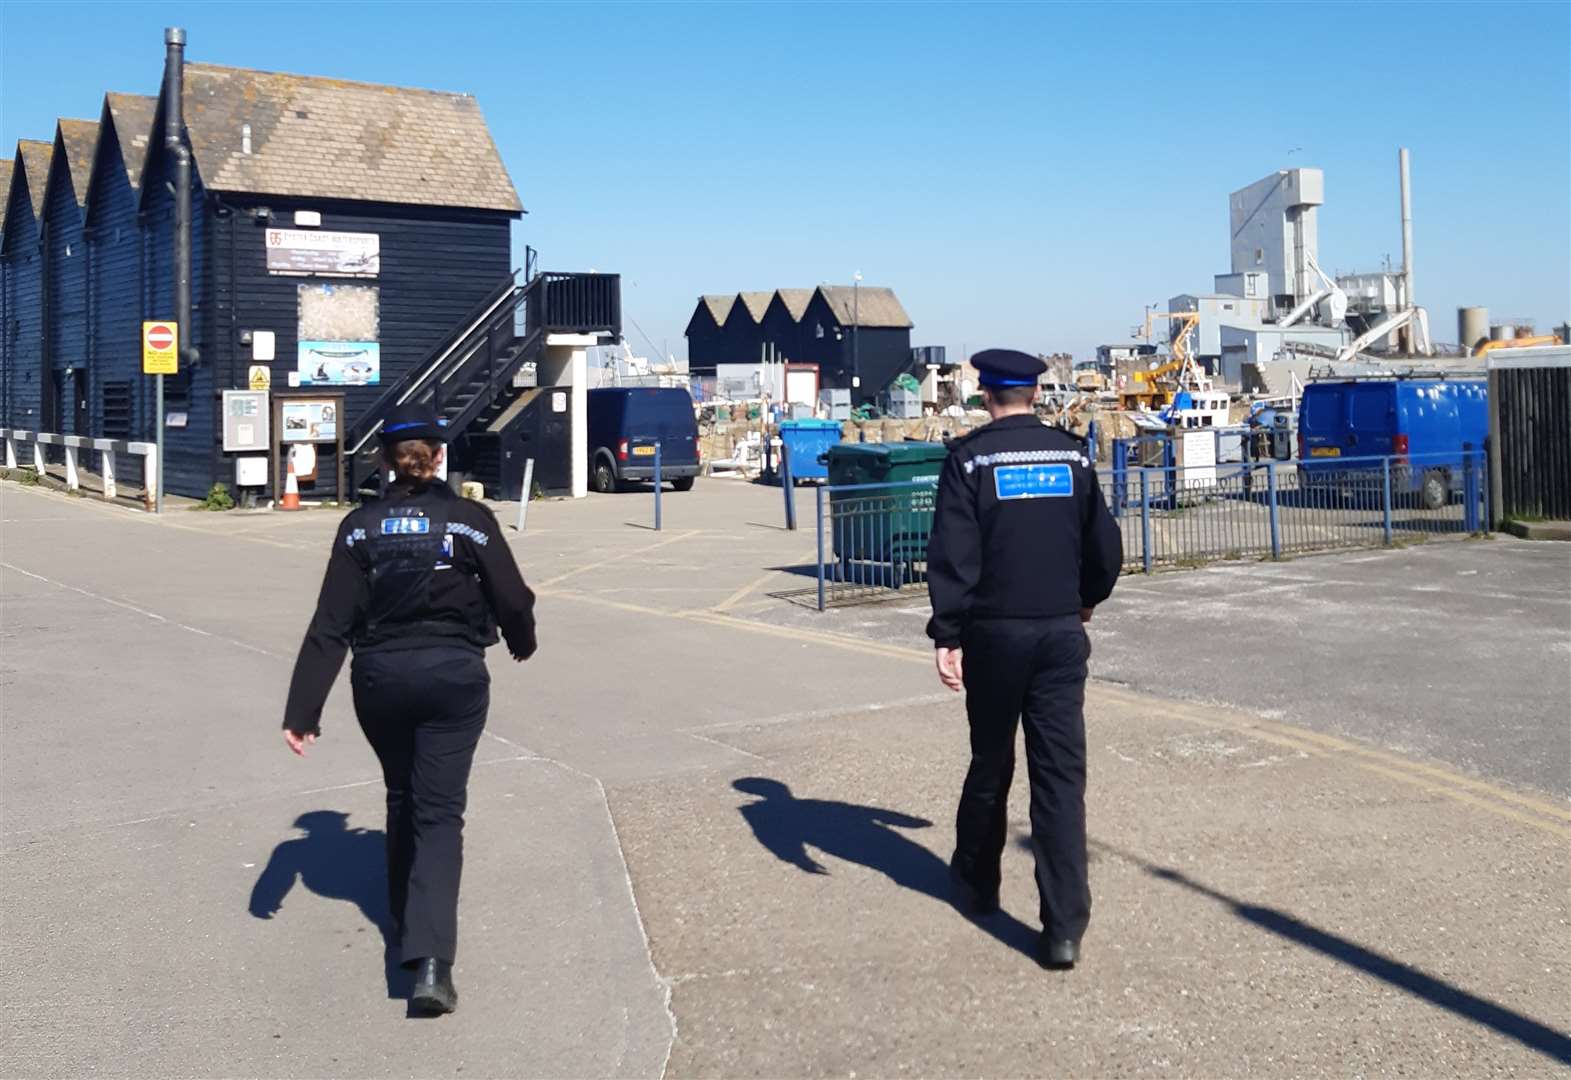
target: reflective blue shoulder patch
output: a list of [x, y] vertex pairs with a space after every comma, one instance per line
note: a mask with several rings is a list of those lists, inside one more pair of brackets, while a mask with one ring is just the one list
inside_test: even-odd
[[1049, 497], [1072, 497], [1074, 490], [1072, 466], [1066, 464], [1025, 464], [999, 467], [994, 470], [995, 488], [998, 500], [1027, 499]]
[[382, 520], [380, 530], [382, 535], [395, 535], [428, 534], [430, 527], [429, 519], [421, 517], [390, 517]]

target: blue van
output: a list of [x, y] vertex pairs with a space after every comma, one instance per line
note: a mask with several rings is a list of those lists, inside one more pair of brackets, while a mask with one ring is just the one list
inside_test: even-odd
[[1299, 413], [1299, 454], [1304, 487], [1338, 487], [1356, 470], [1381, 470], [1383, 457], [1394, 457], [1393, 489], [1418, 494], [1425, 506], [1435, 510], [1449, 502], [1451, 492], [1462, 487], [1463, 450], [1481, 454], [1488, 432], [1487, 383], [1481, 379], [1450, 380], [1389, 378], [1310, 382], [1305, 388]]
[[597, 492], [610, 493], [630, 482], [653, 480], [656, 442], [660, 444], [662, 479], [670, 480], [677, 491], [691, 490], [700, 469], [697, 427], [692, 398], [685, 389], [656, 387], [596, 388], [587, 392], [587, 419], [591, 484]]

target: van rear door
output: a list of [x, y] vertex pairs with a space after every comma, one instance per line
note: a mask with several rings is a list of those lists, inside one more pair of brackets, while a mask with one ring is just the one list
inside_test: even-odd
[[1345, 384], [1313, 383], [1305, 388], [1301, 406], [1300, 429], [1302, 440], [1302, 457], [1334, 457], [1342, 455], [1345, 439], [1345, 392], [1348, 388]]
[[652, 458], [655, 442], [659, 442], [664, 463], [673, 465], [692, 464], [698, 461], [697, 433], [691, 398], [686, 391], [675, 388], [638, 388], [629, 390], [622, 422], [624, 436], [629, 442], [631, 456]]
[[1354, 383], [1347, 387], [1348, 405], [1348, 432], [1343, 456], [1386, 456], [1393, 453], [1394, 437], [1397, 433], [1397, 418], [1395, 406], [1396, 387], [1392, 382]]

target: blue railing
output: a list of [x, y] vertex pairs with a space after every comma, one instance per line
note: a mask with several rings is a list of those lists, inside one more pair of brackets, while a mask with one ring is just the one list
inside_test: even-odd
[[1110, 470], [1099, 474], [1107, 504], [1123, 526], [1126, 569], [1150, 572], [1158, 568], [1192, 566], [1226, 560], [1282, 557], [1315, 552], [1383, 546], [1438, 537], [1470, 535], [1484, 530], [1488, 517], [1485, 455], [1480, 451], [1449, 453], [1233, 463], [1190, 469], [1171, 465]]
[[[1314, 552], [1373, 548], [1483, 532], [1490, 521], [1485, 453], [1470, 450], [1459, 453], [1232, 463], [1188, 468], [1172, 465], [1104, 469], [1097, 473], [1105, 500], [1122, 527], [1125, 572], [1191, 567], [1227, 560], [1276, 559]], [[925, 584], [927, 542], [932, 524], [936, 484], [922, 482], [821, 487], [816, 490], [817, 551], [814, 605], [819, 609], [886, 597]]]

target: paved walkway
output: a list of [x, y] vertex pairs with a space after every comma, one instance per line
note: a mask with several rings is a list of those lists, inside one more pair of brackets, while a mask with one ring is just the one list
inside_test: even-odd
[[1066, 977], [1041, 974], [1023, 954], [1035, 929], [1027, 853], [1010, 851], [1002, 917], [973, 925], [943, 903], [941, 883], [965, 741], [959, 700], [939, 692], [921, 643], [860, 616], [799, 624], [768, 597], [812, 551], [811, 536], [779, 530], [778, 492], [702, 482], [692, 496], [667, 496], [665, 533], [646, 532], [647, 495], [537, 505], [515, 547], [541, 595], [542, 655], [523, 667], [496, 662], [492, 722], [472, 793], [460, 964], [461, 1012], [437, 1022], [408, 1022], [388, 991], [380, 939], [380, 782], [341, 689], [329, 705], [326, 737], [304, 763], [285, 754], [275, 731], [290, 662], [314, 596], [336, 514], [142, 516], [80, 500], [0, 485], [4, 758], [0, 758], [0, 974], [32, 991], [13, 1000], [0, 1055], [14, 1075], [456, 1076], [857, 1075], [1548, 1073], [1571, 1060], [1567, 888], [1571, 809], [1562, 798], [1342, 735], [1101, 684], [1090, 695], [1095, 912], [1084, 965]]

